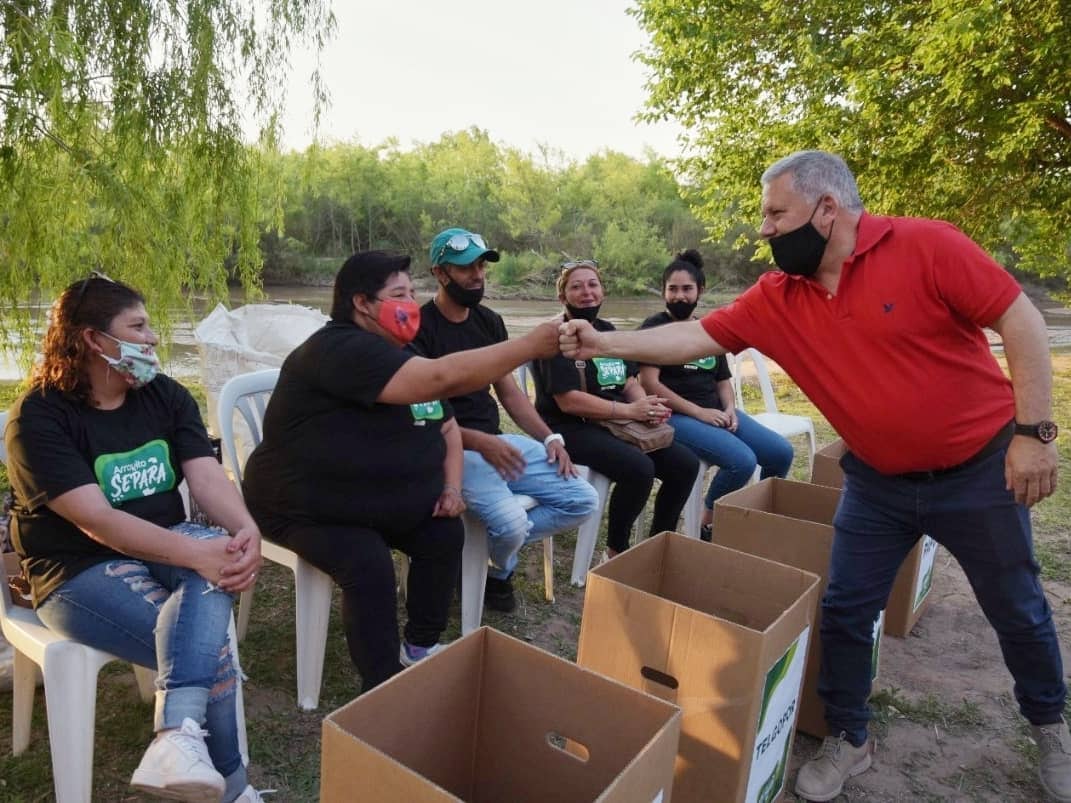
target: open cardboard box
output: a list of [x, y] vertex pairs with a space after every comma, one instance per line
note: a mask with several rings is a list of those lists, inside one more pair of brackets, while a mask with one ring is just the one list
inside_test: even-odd
[[678, 705], [684, 714], [673, 791], [676, 799], [686, 801], [774, 801], [781, 792], [790, 754], [805, 659], [812, 631], [810, 624], [817, 602], [818, 578], [812, 573], [666, 531], [646, 541], [591, 571], [588, 576], [577, 663]]
[[[714, 504], [713, 543], [748, 552], [810, 572], [820, 577], [820, 587], [814, 601], [813, 619], [815, 624], [814, 640], [807, 663], [797, 728], [820, 738], [828, 735], [823, 704], [816, 692], [821, 655], [818, 635], [821, 618], [820, 602], [828, 581], [828, 571], [833, 539], [832, 521], [841, 494], [838, 489], [775, 478], [771, 478], [723, 496]], [[872, 677], [876, 678], [879, 666], [882, 613], [874, 625], [875, 636]]]
[[322, 726], [321, 801], [366, 800], [414, 803], [457, 800], [492, 803], [603, 801], [607, 803], [647, 803], [670, 800], [681, 718], [679, 709], [484, 626], [327, 716]]
[[[928, 605], [938, 545], [929, 535], [923, 535], [918, 543], [909, 553], [896, 576], [887, 605], [884, 630], [885, 634], [901, 637], [907, 637]], [[838, 488], [843, 487], [843, 473], [839, 462], [848, 449], [843, 440], [839, 439], [817, 452], [812, 471], [811, 483]]]

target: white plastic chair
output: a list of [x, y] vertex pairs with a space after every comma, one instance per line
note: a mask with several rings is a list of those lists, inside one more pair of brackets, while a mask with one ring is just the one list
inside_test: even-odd
[[[15, 606], [11, 598], [4, 569], [0, 564], [0, 629], [14, 649], [13, 676], [12, 751], [17, 757], [29, 747], [33, 703], [38, 676], [43, 678], [55, 796], [57, 803], [88, 803], [91, 799], [97, 681], [100, 669], [118, 657], [66, 638], [47, 628], [32, 609]], [[237, 676], [236, 699], [239, 745], [245, 764], [248, 757], [241, 678], [233, 618], [229, 632]], [[141, 698], [150, 703], [155, 695], [155, 670], [133, 665]], [[0, 437], [0, 463], [6, 463], [6, 450]], [[0, 411], [0, 435], [9, 414]]]
[[699, 467], [695, 481], [683, 511], [684, 524], [683, 529], [683, 534], [692, 538], [699, 538], [702, 517], [706, 475], [712, 465], [699, 459]]
[[[745, 359], [750, 359], [754, 366], [762, 394], [765, 411], [757, 413], [748, 413], [759, 423], [785, 437], [806, 434], [809, 440], [808, 477], [813, 464], [816, 448], [816, 436], [813, 422], [811, 417], [779, 413], [771, 380], [762, 354], [755, 349], [750, 348], [733, 356], [731, 361], [733, 389], [738, 407], [744, 410], [741, 392], [741, 372], [742, 364]], [[757, 479], [759, 469], [755, 472]]]
[[[297, 701], [300, 709], [309, 710], [317, 709], [320, 695], [329, 616], [334, 585], [332, 578], [288, 549], [263, 538], [261, 545], [262, 557], [290, 568], [295, 577]], [[240, 491], [243, 466], [248, 454], [239, 455], [234, 423], [236, 413], [241, 414], [249, 433], [250, 452], [262, 440], [264, 415], [268, 400], [278, 378], [279, 369], [268, 369], [236, 376], [226, 382], [220, 392], [217, 406], [218, 426], [225, 466], [231, 473]], [[238, 618], [238, 637], [243, 638], [247, 630], [253, 595], [252, 589], [241, 594]]]
[[[462, 516], [465, 534], [461, 565], [461, 635], [466, 635], [480, 627], [489, 559], [488, 535], [483, 521], [467, 510]], [[553, 580], [553, 547], [546, 545], [552, 540], [548, 537], [544, 542], [544, 577], [545, 593], [548, 601], [554, 603]], [[537, 506], [537, 501], [526, 495], [515, 495], [526, 511]]]
[[[579, 526], [577, 536], [571, 579], [571, 584], [575, 587], [584, 587], [586, 583], [586, 576], [591, 566], [603, 514], [609, 493], [610, 483], [609, 478], [585, 466], [577, 466], [582, 475], [596, 490], [598, 497], [598, 503], [595, 510], [588, 519]], [[549, 561], [553, 564], [553, 545], [551, 537], [544, 540], [545, 551], [549, 551]]]

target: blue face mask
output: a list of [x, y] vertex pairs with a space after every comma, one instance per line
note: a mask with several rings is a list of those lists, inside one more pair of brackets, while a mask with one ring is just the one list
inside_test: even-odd
[[153, 380], [160, 371], [161, 365], [154, 348], [151, 344], [130, 342], [121, 340], [105, 332], [100, 333], [119, 344], [120, 353], [118, 358], [114, 358], [102, 353], [100, 356], [107, 362], [109, 366], [123, 377], [131, 387], [135, 389], [143, 387]]

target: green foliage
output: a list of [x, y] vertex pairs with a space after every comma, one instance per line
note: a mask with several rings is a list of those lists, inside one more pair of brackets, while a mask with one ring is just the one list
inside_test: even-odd
[[260, 241], [265, 254], [265, 280], [283, 276], [300, 280], [315, 258], [325, 258], [332, 275], [340, 259], [361, 248], [392, 248], [412, 254], [418, 275], [428, 266], [427, 247], [436, 232], [455, 224], [481, 233], [504, 257], [492, 270], [493, 282], [544, 294], [552, 289], [558, 266], [564, 259], [597, 256], [605, 265], [611, 291], [631, 293], [657, 289], [661, 271], [674, 251], [700, 246], [706, 253], [711, 282], [755, 269], [725, 243], [703, 245], [706, 234], [665, 161], [651, 153], [643, 160], [607, 151], [578, 164], [547, 148], [533, 156], [494, 143], [485, 131], [473, 127], [403, 151], [391, 140], [371, 148], [345, 142], [271, 157], [269, 174], [282, 189], [281, 230], [266, 233]]
[[[235, 0], [193, 0], [180, 4], [158, 0], [10, 0], [0, 10], [0, 260], [0, 299], [7, 309], [17, 308], [39, 290], [47, 297], [95, 267], [135, 285], [152, 300], [178, 301], [194, 290], [221, 296], [226, 286], [225, 262], [248, 287], [255, 286], [260, 272], [258, 186], [260, 152], [242, 143], [241, 114], [248, 109], [261, 124], [262, 144], [269, 152], [274, 142], [286, 55], [295, 39], [322, 45], [334, 22], [323, 0], [282, 0], [263, 6]], [[19, 321], [24, 334], [30, 327], [25, 314]], [[315, 75], [313, 92], [321, 95]]]
[[770, 162], [796, 149], [822, 148], [841, 153], [857, 173], [866, 205], [876, 212], [932, 216], [953, 221], [991, 250], [1005, 247], [1009, 263], [1040, 275], [1071, 275], [1068, 233], [1071, 227], [1071, 17], [1066, 0], [1000, 0], [876, 3], [824, 0], [793, 5], [763, 0], [639, 0], [635, 15], [652, 40], [640, 58], [652, 71], [647, 119], [677, 118], [691, 133], [691, 155], [682, 162], [687, 178], [701, 190], [701, 217], [719, 237], [734, 219], [758, 220], [759, 175]]

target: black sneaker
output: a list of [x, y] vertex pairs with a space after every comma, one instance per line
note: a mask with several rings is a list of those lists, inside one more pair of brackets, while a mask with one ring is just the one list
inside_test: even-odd
[[702, 525], [700, 529], [700, 539], [705, 542], [712, 543], [712, 525], [708, 524], [706, 525]]
[[504, 580], [488, 576], [485, 585], [484, 605], [493, 610], [508, 613], [516, 609], [516, 601], [511, 579], [512, 574]]

